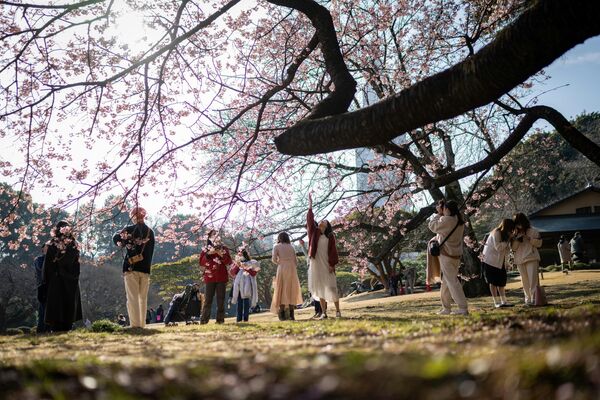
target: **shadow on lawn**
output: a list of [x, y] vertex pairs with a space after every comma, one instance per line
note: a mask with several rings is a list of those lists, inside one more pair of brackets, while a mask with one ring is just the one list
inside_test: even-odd
[[121, 332], [121, 334], [135, 336], [150, 336], [158, 334], [159, 334], [163, 331], [157, 329], [139, 328], [124, 328]]

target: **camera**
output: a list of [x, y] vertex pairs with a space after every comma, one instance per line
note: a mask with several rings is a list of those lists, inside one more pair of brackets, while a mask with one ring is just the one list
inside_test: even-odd
[[131, 266], [132, 265], [139, 262], [143, 260], [144, 258], [142, 254], [138, 254], [134, 256], [128, 258], [128, 262]]

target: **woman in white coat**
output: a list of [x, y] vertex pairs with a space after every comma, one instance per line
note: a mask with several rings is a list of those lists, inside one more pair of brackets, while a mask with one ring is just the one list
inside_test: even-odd
[[[439, 261], [441, 271], [442, 279], [440, 295], [442, 304], [442, 310], [438, 313], [443, 315], [450, 314], [468, 315], [468, 304], [461, 285], [458, 279], [458, 272], [463, 251], [464, 221], [459, 211], [457, 203], [453, 201], [449, 201], [445, 203], [439, 203], [436, 207], [437, 212], [429, 222], [428, 226], [430, 230], [436, 234], [436, 240], [442, 245], [440, 250]], [[452, 299], [457, 304], [458, 310], [454, 312], [451, 311]]]
[[513, 306], [506, 301], [505, 288], [507, 280], [507, 274], [505, 265], [505, 261], [510, 249], [511, 240], [513, 237], [515, 225], [512, 219], [503, 219], [500, 225], [490, 232], [483, 249], [483, 256], [482, 267], [485, 279], [489, 285], [493, 300], [496, 308]]
[[542, 246], [542, 241], [539, 232], [532, 227], [527, 217], [522, 213], [516, 213], [513, 218], [515, 225], [515, 235], [511, 243], [511, 245], [514, 255], [514, 260], [520, 274], [523, 287], [525, 304], [529, 305], [533, 304], [533, 295], [538, 284], [538, 272], [540, 257], [538, 249]]

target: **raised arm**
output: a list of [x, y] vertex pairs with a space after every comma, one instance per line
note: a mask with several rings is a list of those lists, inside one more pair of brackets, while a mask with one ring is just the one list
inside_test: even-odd
[[312, 197], [310, 193], [309, 194], [309, 206], [307, 214], [307, 229], [309, 237], [310, 238], [317, 227], [314, 217], [313, 211], [312, 208]]

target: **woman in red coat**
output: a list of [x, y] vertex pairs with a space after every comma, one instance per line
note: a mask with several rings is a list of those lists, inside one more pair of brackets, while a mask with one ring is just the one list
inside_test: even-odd
[[211, 238], [215, 233], [214, 229], [208, 233], [207, 246], [202, 250], [199, 260], [200, 267], [204, 270], [203, 279], [206, 287], [205, 294], [205, 300], [202, 311], [201, 320], [201, 324], [207, 324], [210, 318], [213, 299], [216, 292], [217, 302], [217, 309], [216, 322], [219, 324], [224, 323], [225, 313], [225, 302], [226, 286], [228, 282], [228, 274], [227, 267], [233, 262], [226, 247], [216, 241], [213, 245]]

